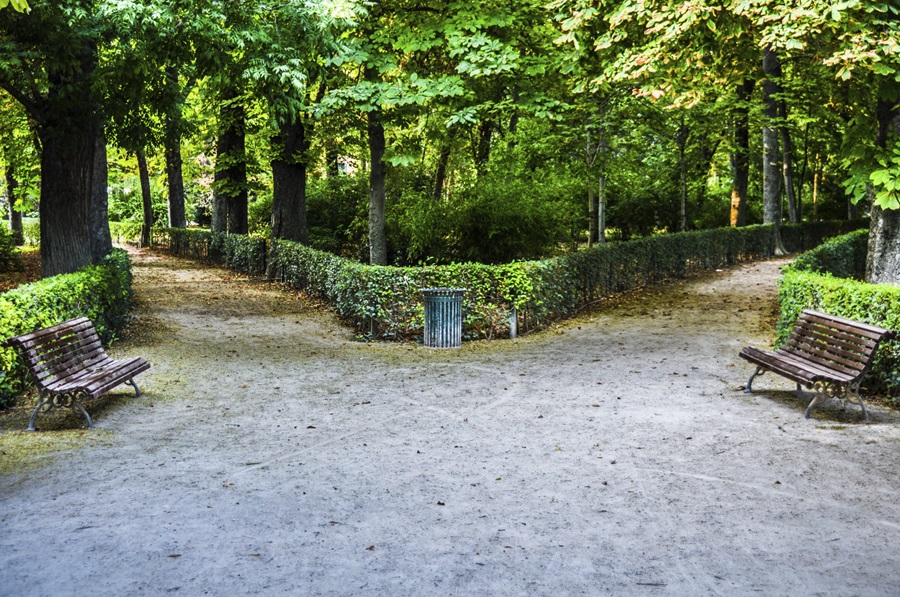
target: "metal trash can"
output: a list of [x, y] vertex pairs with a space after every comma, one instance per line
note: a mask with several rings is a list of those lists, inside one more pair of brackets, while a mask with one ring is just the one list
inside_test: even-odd
[[429, 288], [423, 289], [424, 299], [424, 346], [432, 348], [456, 348], [461, 346], [462, 330], [462, 296], [466, 289], [442, 288]]

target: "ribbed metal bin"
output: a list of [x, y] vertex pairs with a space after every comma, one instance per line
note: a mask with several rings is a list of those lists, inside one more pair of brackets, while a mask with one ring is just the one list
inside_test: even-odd
[[462, 330], [462, 296], [466, 289], [442, 288], [429, 288], [423, 289], [424, 299], [424, 346], [432, 348], [455, 348], [461, 346]]

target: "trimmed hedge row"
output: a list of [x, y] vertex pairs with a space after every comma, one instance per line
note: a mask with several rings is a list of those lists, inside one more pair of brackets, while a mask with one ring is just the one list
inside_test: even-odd
[[[864, 277], [868, 235], [865, 229], [832, 239], [799, 257], [791, 266], [785, 269], [779, 292], [780, 319], [777, 325], [776, 345], [781, 345], [788, 337], [795, 321], [803, 309], [813, 309], [895, 330], [900, 330], [900, 286], [885, 284], [869, 284], [859, 281]], [[900, 341], [883, 342], [875, 361], [866, 377], [867, 385], [876, 389], [900, 390]]]
[[[125, 322], [132, 298], [132, 274], [127, 252], [115, 248], [101, 264], [84, 268], [75, 273], [55, 276], [22, 286], [0, 295], [0, 340], [26, 333], [81, 316], [90, 317], [104, 342], [110, 341]], [[27, 372], [12, 348], [0, 348], [0, 408], [8, 407], [23, 390], [27, 379]]]
[[[362, 334], [387, 338], [410, 338], [421, 334], [425, 317], [421, 289], [432, 287], [467, 288], [463, 301], [464, 335], [469, 339], [508, 336], [510, 309], [515, 308], [520, 330], [535, 329], [555, 319], [568, 316], [591, 302], [654, 282], [743, 261], [772, 256], [773, 234], [772, 226], [749, 226], [663, 235], [609, 244], [550, 259], [492, 266], [474, 263], [416, 267], [367, 266], [287, 241], [276, 241], [267, 249], [264, 239], [189, 229], [161, 229], [154, 236], [158, 244], [177, 254], [219, 261], [250, 275], [262, 275], [267, 271], [277, 279], [327, 302], [343, 318], [352, 322]], [[842, 221], [781, 227], [785, 246], [793, 252], [813, 247], [827, 237], [860, 227], [863, 223]]]

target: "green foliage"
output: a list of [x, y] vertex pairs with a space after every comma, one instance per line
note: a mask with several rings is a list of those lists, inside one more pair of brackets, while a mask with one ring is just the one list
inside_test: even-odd
[[[87, 267], [74, 273], [55, 276], [30, 284], [21, 286], [0, 296], [0, 339], [5, 339], [46, 327], [74, 318], [84, 316], [92, 320], [104, 342], [109, 342], [125, 322], [132, 299], [130, 263], [126, 252], [116, 248], [101, 264]], [[15, 351], [10, 348], [1, 348], [0, 353], [0, 407], [8, 407], [24, 388], [27, 373], [18, 360]]]
[[174, 253], [200, 259], [208, 259], [225, 265], [237, 271], [251, 275], [263, 275], [266, 271], [266, 240], [260, 237], [214, 232], [202, 229], [183, 229], [165, 228], [154, 231], [154, 246], [167, 249]]
[[[493, 265], [470, 263], [416, 267], [368, 266], [289, 241], [274, 241], [266, 256], [265, 240], [197, 230], [167, 229], [161, 232], [171, 252], [195, 257], [215, 259], [252, 275], [266, 271], [266, 258], [275, 277], [329, 304], [342, 318], [353, 323], [364, 336], [374, 333], [383, 338], [410, 338], [422, 333], [424, 322], [422, 289], [436, 287], [466, 288], [463, 298], [464, 335], [468, 338], [493, 338], [508, 334], [509, 309], [517, 308], [521, 331], [538, 328], [553, 320], [569, 316], [582, 307], [604, 297], [669, 278], [773, 254], [772, 226], [753, 226], [654, 236], [631, 241], [612, 243], [550, 259]], [[853, 227], [849, 222], [784, 227], [784, 243], [795, 251], [810, 247], [807, 242], [820, 242], [823, 237]]]
[[14, 237], [11, 231], [4, 225], [0, 223], [0, 274], [10, 271], [15, 271], [21, 267], [21, 261], [14, 241]]
[[[865, 231], [861, 230], [831, 240], [801, 256], [791, 267], [786, 268], [779, 288], [780, 319], [777, 325], [776, 345], [782, 344], [787, 338], [794, 323], [803, 309], [813, 309], [894, 330], [900, 330], [900, 287], [886, 284], [868, 284], [851, 278], [863, 278], [867, 247]], [[900, 390], [900, 341], [882, 342], [877, 357], [866, 379], [867, 386], [888, 389], [893, 392]]]
[[25, 243], [32, 246], [38, 246], [40, 243], [40, 223], [38, 219], [33, 221], [23, 221], [23, 234]]

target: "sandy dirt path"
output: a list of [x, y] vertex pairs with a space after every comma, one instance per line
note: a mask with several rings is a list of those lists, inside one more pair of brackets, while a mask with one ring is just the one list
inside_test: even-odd
[[895, 412], [873, 407], [869, 424], [860, 424], [858, 407], [827, 404], [804, 421], [805, 401], [792, 395], [790, 383], [767, 374], [756, 381], [752, 396], [737, 391], [752, 371], [736, 354], [742, 346], [768, 344], [779, 260], [752, 264], [664, 285], [539, 334], [514, 341], [468, 343], [456, 351], [436, 351], [413, 345], [357, 343], [334, 319], [265, 284], [249, 282], [189, 261], [143, 252], [134, 254], [138, 321], [132, 339], [114, 346], [113, 353], [145, 355], [155, 367], [138, 378], [145, 395], [131, 400], [127, 387], [91, 407], [97, 429], [78, 432], [78, 418], [37, 421], [47, 441], [73, 440], [75, 448], [38, 456], [0, 474], [0, 595], [898, 595], [897, 547], [900, 543], [900, 426]]

